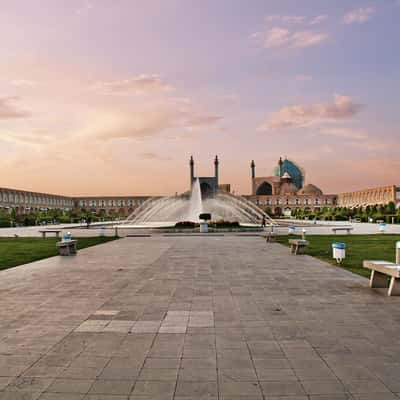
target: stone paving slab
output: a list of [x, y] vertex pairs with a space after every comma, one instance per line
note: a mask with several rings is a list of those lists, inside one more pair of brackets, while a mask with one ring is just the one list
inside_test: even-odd
[[400, 399], [400, 298], [386, 296], [385, 290], [371, 290], [366, 279], [307, 256], [290, 256], [287, 248], [255, 237], [156, 237], [147, 238], [127, 238], [83, 250], [75, 257], [55, 257], [0, 272], [0, 399], [46, 400], [209, 399], [229, 400], [276, 399], [340, 399]]

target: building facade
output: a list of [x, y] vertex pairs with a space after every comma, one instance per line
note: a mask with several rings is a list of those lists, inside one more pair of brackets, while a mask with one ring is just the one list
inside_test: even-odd
[[156, 198], [155, 196], [89, 196], [75, 197], [67, 196], [5, 188], [0, 188], [0, 210], [9, 211], [14, 210], [18, 214], [27, 214], [55, 209], [64, 211], [89, 212], [99, 215], [125, 217], [129, 215], [138, 207], [151, 197]]
[[14, 209], [17, 214], [22, 214], [53, 209], [62, 209], [66, 211], [70, 210], [74, 208], [74, 201], [72, 197], [36, 192], [26, 191], [22, 190], [5, 188], [0, 188], [0, 209], [7, 210]]
[[157, 196], [83, 196], [73, 198], [74, 205], [74, 209], [81, 212], [87, 212], [94, 213], [100, 216], [121, 217], [127, 217], [145, 202], [148, 198], [157, 198]]
[[391, 202], [395, 203], [396, 207], [400, 207], [400, 187], [395, 185], [389, 185], [380, 187], [362, 190], [344, 193], [342, 193], [337, 196], [337, 200], [338, 206], [343, 207], [351, 208], [358, 207], [364, 207], [374, 205], [385, 205]]
[[214, 176], [202, 177], [195, 177], [194, 172], [194, 160], [192, 155], [190, 158], [190, 188], [192, 189], [194, 183], [196, 179], [199, 181], [201, 193], [203, 198], [208, 197], [213, 197], [218, 193], [219, 189], [219, 163], [218, 156], [215, 157], [214, 164]]
[[304, 210], [308, 212], [319, 211], [323, 207], [334, 207], [337, 203], [337, 195], [333, 194], [324, 194], [321, 189], [312, 184], [305, 184], [305, 171], [292, 161], [280, 158], [272, 176], [265, 176], [257, 177], [254, 159], [251, 164], [252, 194], [246, 198], [264, 209], [269, 209], [272, 214], [277, 216], [282, 215], [290, 216], [293, 210]]

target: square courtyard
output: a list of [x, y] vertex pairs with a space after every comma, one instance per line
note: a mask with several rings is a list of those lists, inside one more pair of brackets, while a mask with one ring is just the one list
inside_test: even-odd
[[187, 399], [235, 400], [284, 399], [288, 400], [319, 399], [400, 399], [400, 297], [387, 297], [385, 289], [371, 290], [366, 279], [308, 256], [291, 256], [287, 247], [274, 243], [266, 243], [261, 237], [232, 235], [220, 236], [169, 237], [156, 235], [151, 237], [126, 238], [82, 250], [74, 257], [54, 257], [0, 272], [0, 399], [47, 400], [114, 400]]

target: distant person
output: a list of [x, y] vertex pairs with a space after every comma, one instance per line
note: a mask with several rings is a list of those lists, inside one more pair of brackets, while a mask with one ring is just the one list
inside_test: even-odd
[[265, 228], [266, 224], [266, 220], [264, 215], [262, 218], [262, 227]]

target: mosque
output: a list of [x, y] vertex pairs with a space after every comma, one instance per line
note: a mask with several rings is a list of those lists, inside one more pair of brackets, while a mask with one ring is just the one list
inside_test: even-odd
[[250, 196], [243, 196], [264, 209], [268, 209], [271, 214], [276, 216], [283, 215], [290, 216], [293, 210], [304, 210], [308, 212], [318, 211], [323, 207], [337, 206], [337, 195], [333, 194], [324, 194], [320, 188], [310, 183], [306, 184], [304, 170], [291, 160], [280, 158], [274, 170], [272, 176], [256, 176], [256, 168], [254, 160], [250, 161], [251, 173], [252, 192]]

